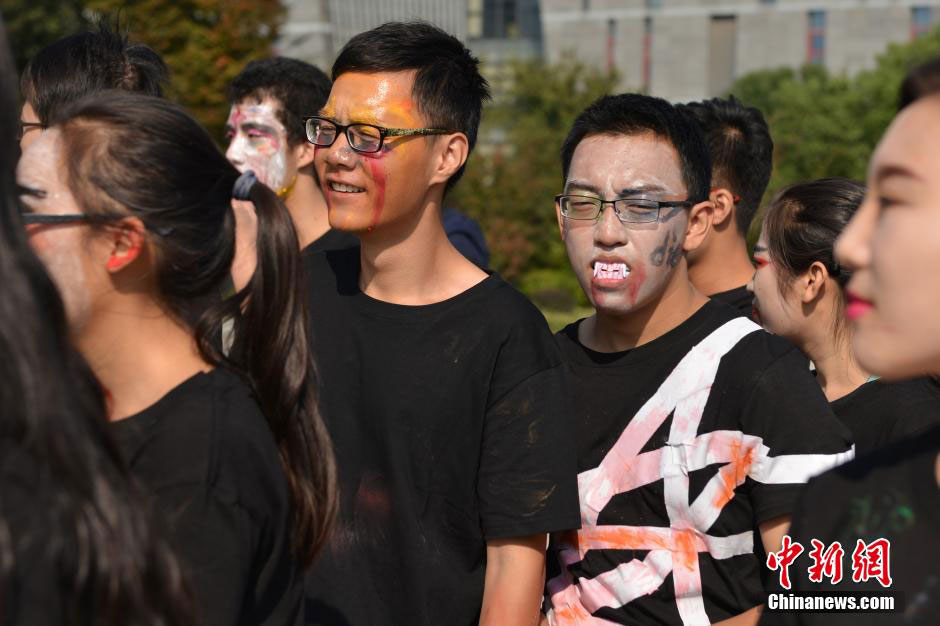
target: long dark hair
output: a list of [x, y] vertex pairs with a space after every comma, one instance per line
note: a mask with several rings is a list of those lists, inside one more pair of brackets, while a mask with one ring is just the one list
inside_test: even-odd
[[[13, 174], [16, 160], [16, 82], [3, 28], [0, 20], [0, 285], [0, 450], [0, 463], [7, 461], [12, 450], [37, 469], [37, 492], [49, 493], [49, 510], [42, 511], [44, 528], [48, 528], [41, 551], [59, 578], [47, 582], [61, 590], [66, 624], [155, 626], [192, 623], [192, 603], [173, 554], [153, 533], [139, 497], [108, 434], [101, 388], [82, 358], [70, 346], [64, 310], [56, 288], [28, 244], [19, 211]], [[17, 619], [16, 572], [42, 567], [34, 562], [16, 563], [26, 540], [8, 522], [9, 509], [1, 501], [9, 493], [0, 493], [0, 599], [4, 615]], [[55, 603], [57, 598], [40, 598], [44, 602]]]
[[[316, 374], [309, 346], [303, 268], [292, 223], [286, 208], [268, 187], [256, 182], [249, 193], [257, 215], [257, 268], [250, 282], [232, 298], [219, 299], [198, 317], [191, 306], [221, 291], [229, 276], [235, 249], [235, 220], [231, 206], [233, 186], [240, 174], [219, 151], [206, 131], [176, 104], [156, 98], [118, 91], [101, 93], [73, 105], [58, 122], [64, 143], [70, 190], [87, 213], [121, 216], [131, 214], [141, 219], [151, 234], [156, 256], [155, 273], [161, 302], [180, 321], [199, 317], [194, 330], [201, 354], [211, 364], [227, 366], [244, 375], [253, 389], [277, 442], [293, 499], [293, 552], [305, 565], [310, 563], [324, 540], [336, 508], [335, 471], [330, 440], [317, 408]], [[235, 342], [228, 356], [221, 354], [214, 342], [226, 317], [235, 319]]]

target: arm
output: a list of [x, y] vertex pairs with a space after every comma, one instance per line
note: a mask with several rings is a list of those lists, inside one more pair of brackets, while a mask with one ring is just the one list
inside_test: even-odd
[[526, 537], [492, 540], [487, 543], [487, 560], [483, 601], [479, 626], [536, 626], [539, 622], [544, 583], [546, 534], [538, 534]]
[[[774, 518], [759, 524], [759, 528], [763, 545], [767, 553], [780, 551], [783, 536], [789, 531], [791, 517], [786, 515]], [[764, 606], [760, 605], [732, 618], [718, 622], [713, 626], [752, 626], [757, 624]]]

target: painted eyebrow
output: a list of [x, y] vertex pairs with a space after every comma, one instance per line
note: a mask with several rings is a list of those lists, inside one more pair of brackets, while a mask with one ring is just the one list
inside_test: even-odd
[[766, 252], [767, 250], [768, 249], [764, 246], [759, 245], [755, 245], [754, 249], [753, 250], [754, 253], [762, 252]]
[[641, 185], [637, 187], [625, 189], [621, 190], [620, 195], [623, 196], [637, 195], [642, 193], [657, 192], [663, 192], [667, 191], [664, 187], [654, 184], [648, 185]]
[[47, 191], [40, 189], [31, 187], [17, 183], [16, 188], [17, 195], [22, 196], [27, 196], [41, 199], [47, 197]]

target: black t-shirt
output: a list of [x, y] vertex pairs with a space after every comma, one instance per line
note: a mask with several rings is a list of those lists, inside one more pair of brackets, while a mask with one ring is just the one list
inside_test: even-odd
[[331, 228], [318, 238], [306, 246], [301, 252], [302, 255], [313, 254], [330, 250], [339, 250], [359, 246], [359, 239], [351, 233]]
[[622, 353], [596, 353], [579, 344], [576, 322], [556, 335], [565, 358], [577, 431], [582, 530], [552, 536], [547, 592], [554, 625], [591, 623], [591, 616], [625, 624], [705, 624], [734, 616], [764, 602], [760, 560], [755, 556], [755, 529], [763, 522], [791, 513], [803, 483], [811, 476], [851, 457], [849, 433], [831, 413], [825, 398], [798, 351], [786, 341], [769, 334], [725, 305], [709, 301], [681, 325], [651, 342]]
[[864, 384], [849, 394], [831, 403], [832, 411], [851, 430], [856, 446], [856, 455], [861, 455], [878, 448], [887, 443], [901, 439], [940, 424], [940, 386], [928, 377], [902, 382], [888, 383], [877, 380]]
[[332, 537], [308, 577], [308, 623], [320, 625], [476, 625], [482, 602], [487, 540], [524, 536], [578, 527], [575, 451], [570, 447], [567, 402], [558, 353], [543, 317], [523, 296], [494, 274], [445, 302], [421, 306], [396, 305], [370, 298], [358, 289], [360, 250], [354, 249], [304, 256], [310, 284], [313, 343], [319, 369], [322, 411], [333, 439], [339, 469], [341, 509]]
[[[798, 611], [775, 612], [765, 610], [761, 623], [766, 626], [887, 624], [896, 625], [937, 625], [940, 615], [940, 494], [935, 469], [940, 446], [940, 427], [935, 427], [918, 435], [895, 442], [813, 479], [800, 498], [789, 533], [805, 550], [788, 569], [793, 591], [856, 592], [887, 592], [903, 598], [903, 613], [813, 613]], [[876, 579], [853, 582], [853, 556], [861, 539], [867, 546], [883, 538], [890, 541], [889, 560], [891, 586], [886, 588]], [[837, 540], [843, 549], [841, 581], [834, 585], [826, 576], [818, 583], [810, 582], [808, 569], [811, 565], [812, 538], [828, 547]]]
[[726, 304], [736, 309], [742, 315], [750, 318], [753, 310], [753, 294], [749, 292], [745, 285], [734, 289], [714, 294], [709, 297], [715, 300]]
[[301, 564], [292, 556], [290, 543], [291, 509], [288, 485], [274, 438], [247, 384], [231, 372], [218, 368], [189, 378], [144, 411], [112, 424], [113, 432], [131, 471], [153, 497], [152, 506], [170, 527], [170, 539], [191, 581], [203, 622], [208, 625], [294, 626], [303, 622], [303, 574]]

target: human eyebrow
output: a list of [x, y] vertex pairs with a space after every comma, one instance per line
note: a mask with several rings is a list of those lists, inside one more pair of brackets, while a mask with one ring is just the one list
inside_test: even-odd
[[620, 190], [620, 196], [625, 197], [653, 193], [662, 193], [667, 191], [664, 187], [654, 184], [642, 184], [635, 187]]
[[273, 127], [262, 123], [254, 122], [246, 122], [242, 124], [242, 129], [246, 131], [251, 131], [251, 130], [263, 132], [269, 134], [275, 134], [277, 130]]
[[18, 196], [26, 196], [34, 198], [42, 199], [47, 196], [47, 191], [40, 189], [31, 187], [17, 183], [16, 186], [16, 191]]
[[897, 164], [888, 164], [877, 168], [875, 175], [876, 180], [881, 181], [888, 178], [897, 177], [911, 178], [916, 180], [920, 180], [920, 177], [910, 169], [903, 165]]
[[584, 191], [598, 195], [601, 195], [600, 191], [595, 187], [587, 182], [576, 180], [568, 180], [564, 189], [566, 193], [572, 190]]

